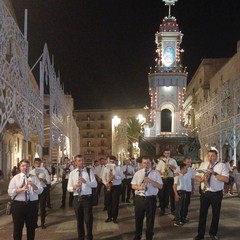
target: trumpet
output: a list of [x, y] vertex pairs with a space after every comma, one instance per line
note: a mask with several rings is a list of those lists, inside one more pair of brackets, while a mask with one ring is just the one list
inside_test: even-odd
[[113, 170], [111, 169], [110, 168], [107, 178], [106, 189], [107, 191], [111, 191], [112, 185]]

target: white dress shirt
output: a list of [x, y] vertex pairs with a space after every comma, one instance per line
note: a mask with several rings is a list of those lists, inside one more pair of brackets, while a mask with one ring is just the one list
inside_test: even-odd
[[186, 188], [187, 183], [187, 179], [186, 174], [184, 176], [182, 173], [178, 173], [180, 174], [174, 177], [174, 183], [177, 187], [177, 191], [182, 190], [186, 191], [187, 187]]
[[114, 177], [112, 183], [112, 185], [120, 185], [122, 182], [122, 180], [124, 177], [122, 170], [120, 166], [117, 166], [114, 164], [109, 163], [109, 165], [108, 163], [104, 169], [103, 173], [103, 177], [102, 179], [104, 184], [106, 185], [108, 181], [108, 177], [110, 172], [110, 169], [112, 169], [112, 173]]
[[[23, 187], [25, 185], [25, 181], [26, 175], [22, 173], [19, 173], [12, 178], [9, 184], [8, 191], [8, 193], [12, 199], [16, 196], [15, 201], [25, 201], [25, 194], [24, 190], [23, 192], [16, 193], [16, 190]], [[38, 200], [38, 195], [42, 193], [43, 189], [42, 185], [40, 181], [37, 177], [37, 176], [29, 174], [27, 180], [31, 181], [36, 185], [38, 189], [37, 190], [33, 190], [32, 186], [29, 185], [28, 188], [28, 193], [29, 201], [34, 201]]]
[[[129, 165], [123, 165], [122, 167], [122, 171], [125, 179], [131, 179], [135, 173], [135, 171], [132, 165], [128, 164]], [[127, 170], [128, 173], [132, 175], [126, 175], [123, 173]]]
[[[216, 177], [213, 175], [211, 175], [210, 182], [209, 186], [207, 186], [206, 191], [209, 191], [214, 192], [223, 190], [224, 184], [224, 182], [220, 181], [218, 181]], [[229, 177], [229, 171], [225, 164], [220, 162], [216, 163], [218, 164], [215, 163], [213, 169], [213, 171], [220, 175], [222, 175], [228, 177]], [[206, 162], [202, 162], [199, 168], [197, 169], [196, 176], [200, 176], [203, 177], [204, 175], [204, 173], [202, 172], [198, 172], [198, 170], [202, 170], [202, 171], [206, 172], [209, 166], [209, 162], [208, 161]], [[204, 187], [204, 184], [205, 183], [201, 182], [201, 188], [203, 191]]]
[[175, 172], [176, 172], [176, 170], [178, 166], [176, 160], [172, 158], [167, 158], [169, 159], [163, 159], [165, 160], [160, 159], [156, 167], [156, 170], [160, 171], [161, 176], [164, 177], [163, 174], [164, 173], [166, 164], [168, 164], [174, 167], [174, 170], [172, 167], [170, 170], [170, 167], [168, 173], [167, 177], [173, 177]]
[[106, 165], [98, 165], [98, 166], [94, 168], [94, 174], [96, 175], [101, 179], [102, 179], [103, 173], [105, 166]]
[[[86, 181], [86, 183], [82, 183], [80, 196], [93, 194], [92, 193], [92, 188], [96, 188], [97, 186], [97, 182], [95, 178], [94, 174], [92, 170], [90, 170], [90, 177], [89, 179], [89, 175], [85, 167], [84, 169], [81, 169], [82, 178]], [[79, 173], [78, 168], [77, 168], [72, 171], [71, 171], [69, 175], [68, 184], [67, 188], [69, 192], [73, 192], [74, 197], [75, 196], [79, 196], [78, 191], [73, 189], [76, 184], [78, 184], [79, 178]]]
[[[153, 187], [151, 183], [150, 183], [148, 184], [147, 185], [147, 190], [135, 190], [135, 194], [137, 195], [144, 196], [148, 196], [157, 195], [159, 190], [158, 188]], [[145, 169], [141, 169], [135, 173], [131, 182], [131, 184], [137, 185], [141, 185], [143, 182], [145, 175]], [[163, 184], [162, 180], [158, 171], [149, 169], [151, 170], [150, 171], [148, 175], [148, 179], [149, 178], [154, 181], [158, 182], [159, 184]]]

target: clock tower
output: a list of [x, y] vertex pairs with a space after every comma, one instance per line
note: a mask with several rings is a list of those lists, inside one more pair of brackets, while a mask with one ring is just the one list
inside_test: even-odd
[[[186, 69], [182, 64], [182, 55], [183, 51], [180, 47], [182, 41], [183, 35], [180, 31], [175, 17], [171, 16], [171, 8], [178, 0], [163, 0], [168, 7], [169, 7], [168, 16], [164, 18], [162, 23], [160, 24], [159, 31], [155, 35], [155, 42], [157, 46], [156, 53], [157, 53], [156, 64], [154, 68], [150, 68], [150, 72], [148, 76], [149, 86], [149, 92], [151, 100], [150, 117], [149, 125], [145, 127], [144, 136], [144, 140], [152, 141], [151, 146], [154, 143], [156, 150], [156, 154], [160, 153], [159, 147], [161, 146], [175, 149], [177, 154], [181, 151], [183, 156], [186, 154], [186, 150], [184, 153], [184, 146], [189, 143], [185, 141], [188, 136], [188, 130], [183, 125], [183, 107], [184, 95], [187, 83], [187, 74]], [[174, 146], [174, 142], [179, 144], [180, 139], [183, 139], [181, 150], [178, 150], [178, 146]]]

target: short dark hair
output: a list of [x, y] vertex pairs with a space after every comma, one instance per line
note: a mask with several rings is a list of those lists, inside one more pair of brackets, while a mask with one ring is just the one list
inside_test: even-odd
[[216, 153], [214, 154], [218, 155], [218, 151], [214, 149], [211, 149], [207, 152], [210, 153]]
[[114, 156], [109, 156], [109, 159], [112, 160], [117, 161], [117, 158]]
[[75, 156], [74, 159], [78, 158], [82, 158], [83, 156], [79, 154]]
[[191, 159], [191, 157], [189, 156], [184, 156], [183, 162], [188, 159], [192, 160]]
[[41, 159], [39, 158], [34, 158], [34, 162], [41, 162]]
[[22, 163], [26, 163], [30, 165], [30, 163], [27, 159], [23, 159], [18, 163], [19, 167]]
[[181, 162], [179, 165], [180, 169], [181, 170], [188, 165], [184, 164], [186, 163]]

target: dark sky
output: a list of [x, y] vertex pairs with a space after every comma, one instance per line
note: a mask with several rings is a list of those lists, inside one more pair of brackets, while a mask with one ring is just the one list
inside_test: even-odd
[[[168, 13], [168, 9], [161, 0], [12, 0], [20, 27], [23, 32], [23, 23], [24, 9], [28, 8], [28, 23], [29, 59], [30, 67], [34, 64], [40, 56], [45, 42], [48, 44], [50, 54], [54, 54], [55, 64], [55, 69], [61, 73], [61, 80], [64, 84], [65, 93], [71, 93], [74, 99], [76, 109], [91, 108], [113, 108], [142, 107], [149, 103], [148, 90], [148, 76], [149, 68], [154, 66], [156, 55], [155, 34], [162, 20]], [[231, 57], [236, 51], [237, 42], [240, 38], [240, 0], [179, 0], [172, 9], [172, 15], [176, 17], [181, 31], [184, 35], [181, 47], [185, 50], [183, 57], [183, 64], [188, 67], [189, 79], [196, 70], [202, 58], [213, 57]]]

